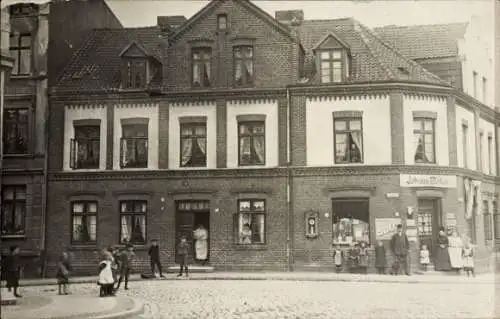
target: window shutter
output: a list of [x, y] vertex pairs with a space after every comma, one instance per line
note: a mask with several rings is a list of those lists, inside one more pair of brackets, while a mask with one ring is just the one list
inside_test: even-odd
[[70, 168], [74, 169], [78, 168], [76, 166], [76, 154], [77, 140], [75, 139], [71, 139], [70, 142]]
[[125, 158], [126, 140], [125, 138], [121, 138], [120, 141], [120, 166], [121, 168], [125, 167]]
[[239, 242], [239, 224], [238, 226], [239, 221], [238, 214], [233, 214], [233, 239], [235, 244], [238, 244]]

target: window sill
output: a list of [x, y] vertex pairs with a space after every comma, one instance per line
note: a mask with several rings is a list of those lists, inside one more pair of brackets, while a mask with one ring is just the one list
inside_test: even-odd
[[89, 172], [93, 172], [106, 171], [106, 169], [105, 168], [91, 169], [77, 169], [67, 168], [63, 171], [75, 173]]
[[438, 166], [438, 163], [434, 162], [432, 163], [428, 162], [430, 163], [419, 162], [415, 162], [414, 165], [427, 166]]
[[69, 251], [79, 250], [92, 251], [99, 251], [99, 248], [97, 247], [97, 243], [87, 243], [89, 244], [79, 243], [78, 244], [74, 243], [76, 244], [71, 244], [71, 247], [68, 248]]
[[363, 162], [343, 162], [339, 163], [334, 163], [335, 166], [356, 166], [367, 165]]
[[22, 75], [16, 74], [11, 74], [9, 78], [11, 80], [39, 80], [44, 79], [48, 76], [45, 74], [41, 74], [37, 75], [31, 74], [20, 74]]
[[26, 239], [26, 235], [2, 235], [0, 236], [2, 240], [11, 240], [22, 239]]
[[33, 158], [34, 156], [34, 155], [29, 153], [23, 154], [24, 153], [15, 154], [9, 153], [11, 154], [5, 154], [4, 152], [3, 157], [6, 158]]
[[266, 244], [233, 244], [233, 248], [236, 250], [245, 251], [264, 251], [268, 249]]
[[262, 165], [238, 165], [237, 169], [253, 169], [264, 168], [268, 168], [271, 166], [267, 166], [264, 164], [260, 164]]

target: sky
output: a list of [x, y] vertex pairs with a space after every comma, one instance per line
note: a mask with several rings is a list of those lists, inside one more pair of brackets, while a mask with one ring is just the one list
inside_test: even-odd
[[[486, 19], [493, 19], [493, 0], [360, 0], [329, 0], [319, 1], [309, 0], [297, 1], [270, 0], [266, 1], [252, 1], [273, 16], [275, 11], [279, 10], [302, 9], [306, 19], [326, 19], [352, 17], [371, 28], [383, 25], [400, 25], [433, 24], [469, 21], [472, 15], [480, 16]], [[184, 0], [105, 0], [125, 27], [151, 26], [156, 24], [156, 16], [183, 15], [189, 18], [206, 5], [210, 1]], [[46, 0], [1, 0], [1, 7], [18, 2], [46, 2]]]

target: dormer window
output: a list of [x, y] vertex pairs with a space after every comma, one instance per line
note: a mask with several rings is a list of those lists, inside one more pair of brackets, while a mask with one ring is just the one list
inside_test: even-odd
[[125, 66], [126, 70], [125, 82], [123, 86], [126, 89], [135, 89], [142, 88], [146, 85], [147, 73], [147, 61], [140, 59], [130, 59], [125, 61]]
[[321, 61], [320, 65], [321, 83], [339, 83], [343, 81], [343, 58], [342, 60], [343, 53], [341, 49], [334, 49], [332, 50], [321, 51], [320, 56]]
[[161, 62], [154, 54], [138, 43], [132, 42], [119, 54], [122, 59], [122, 89], [142, 89], [146, 87], [161, 67]]
[[225, 14], [219, 14], [217, 17], [217, 28], [219, 31], [223, 31], [227, 30], [228, 25], [227, 24], [227, 15]]

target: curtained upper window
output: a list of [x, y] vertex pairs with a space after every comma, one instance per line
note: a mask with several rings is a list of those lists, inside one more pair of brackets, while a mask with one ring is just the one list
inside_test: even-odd
[[254, 81], [254, 50], [252, 46], [237, 46], [233, 48], [234, 64], [234, 81], [236, 86], [249, 86], [253, 85]]
[[436, 163], [435, 154], [435, 120], [430, 118], [414, 118], [413, 122], [414, 150], [414, 157], [415, 163]]
[[135, 244], [142, 244], [146, 243], [146, 219], [148, 204], [147, 206], [147, 201], [139, 200], [127, 200], [125, 201], [120, 201], [120, 218], [121, 222], [120, 233], [120, 243], [129, 242]]
[[334, 120], [335, 158], [335, 163], [363, 163], [363, 145], [362, 118], [355, 118], [337, 118]]
[[252, 122], [240, 122], [239, 125], [238, 137], [239, 143], [239, 165], [242, 166], [261, 165], [265, 165], [265, 121], [256, 121]]
[[181, 147], [180, 160], [180, 167], [206, 167], [207, 161], [207, 136], [206, 123], [181, 123], [180, 130]]
[[192, 83], [193, 87], [201, 87], [205, 88], [211, 86], [211, 63], [212, 53], [211, 48], [195, 48], [192, 52]]

